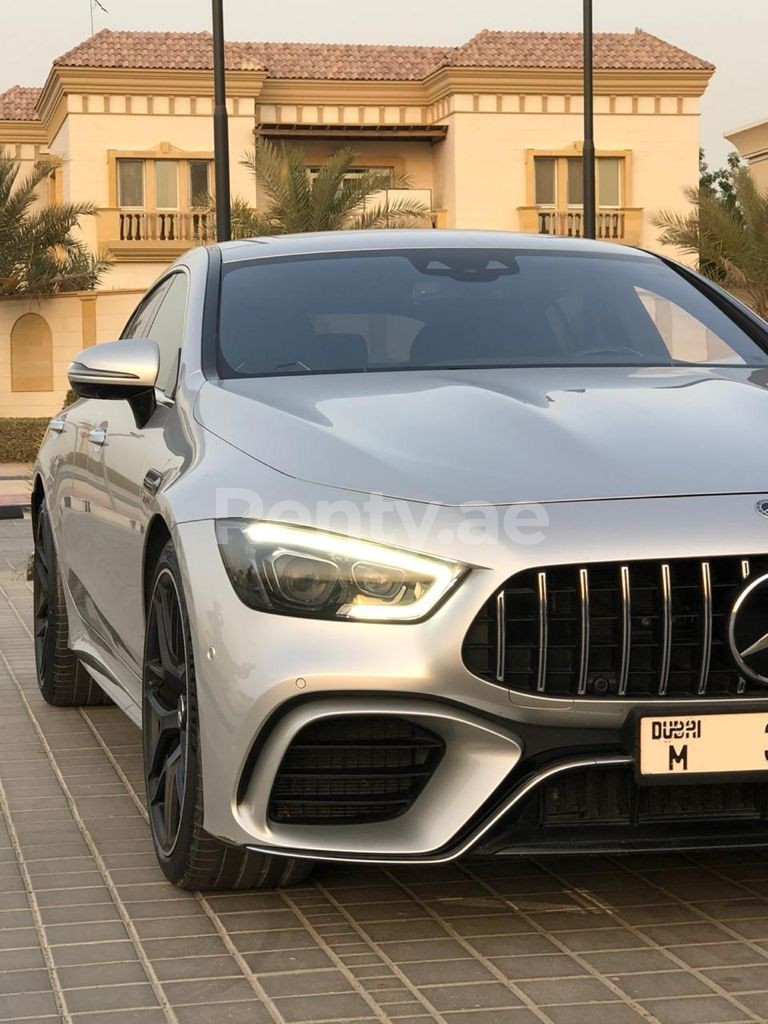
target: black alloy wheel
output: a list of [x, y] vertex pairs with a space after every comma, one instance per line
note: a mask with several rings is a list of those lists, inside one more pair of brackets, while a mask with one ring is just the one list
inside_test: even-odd
[[35, 533], [35, 547], [33, 565], [33, 629], [36, 662], [39, 682], [49, 675], [50, 659], [49, 629], [51, 625], [52, 603], [52, 538], [45, 511], [41, 510], [37, 518]]
[[38, 686], [43, 697], [48, 703], [57, 706], [96, 706], [112, 703], [80, 662], [76, 653], [69, 646], [69, 624], [63, 582], [46, 501], [42, 499], [34, 515], [34, 549], [32, 573], [33, 593], [33, 634]]
[[148, 806], [157, 847], [162, 856], [169, 857], [177, 844], [185, 801], [189, 749], [188, 732], [189, 691], [188, 686], [188, 657], [182, 609], [176, 581], [169, 568], [165, 566], [157, 576], [148, 609], [145, 659], [144, 726], [143, 734]]
[[169, 539], [156, 561], [147, 609], [143, 675], [143, 734], [144, 766], [150, 827], [159, 865], [167, 879], [183, 889], [210, 890], [265, 888], [294, 884], [306, 878], [312, 866], [309, 861], [269, 856], [226, 843], [205, 831], [199, 709], [192, 635], [179, 565], [173, 545]]

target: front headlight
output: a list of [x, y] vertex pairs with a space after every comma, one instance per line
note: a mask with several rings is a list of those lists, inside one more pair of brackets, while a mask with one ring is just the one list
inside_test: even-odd
[[220, 520], [216, 522], [217, 540], [224, 564], [235, 591], [245, 604], [255, 609], [281, 614], [332, 619], [390, 622], [415, 622], [428, 616], [468, 571], [467, 565], [309, 528], [262, 521]]

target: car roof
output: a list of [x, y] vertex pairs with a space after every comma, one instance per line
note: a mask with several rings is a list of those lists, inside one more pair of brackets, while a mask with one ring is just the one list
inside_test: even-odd
[[497, 231], [414, 229], [399, 230], [342, 231], [270, 236], [220, 243], [218, 245], [225, 263], [265, 257], [373, 251], [393, 251], [425, 248], [434, 250], [463, 248], [472, 249], [505, 249], [548, 252], [625, 256], [631, 254], [641, 258], [655, 259], [651, 254], [619, 244], [591, 240]]

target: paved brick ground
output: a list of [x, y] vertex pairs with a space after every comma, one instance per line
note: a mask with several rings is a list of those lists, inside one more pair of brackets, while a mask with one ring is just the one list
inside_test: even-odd
[[142, 802], [139, 735], [117, 709], [67, 710], [48, 708], [37, 695], [30, 632], [30, 590], [23, 573], [30, 542], [28, 522], [0, 522], [0, 1021], [60, 1021], [75, 1024], [271, 1024], [389, 1022], [400, 1024], [713, 1024], [768, 1020], [768, 857], [750, 854], [513, 861], [397, 871], [323, 868], [309, 885], [272, 894], [183, 894], [163, 881], [154, 861]]

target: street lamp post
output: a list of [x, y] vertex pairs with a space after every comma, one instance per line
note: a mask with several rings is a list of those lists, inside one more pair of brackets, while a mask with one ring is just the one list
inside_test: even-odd
[[593, 79], [593, 33], [592, 0], [583, 0], [583, 24], [584, 72], [583, 76], [584, 108], [583, 175], [583, 206], [582, 237], [593, 239], [596, 237], [596, 199], [594, 126]]
[[226, 104], [225, 57], [224, 47], [223, 0], [212, 0], [214, 87], [214, 140], [217, 241], [228, 241], [231, 236], [228, 118]]

